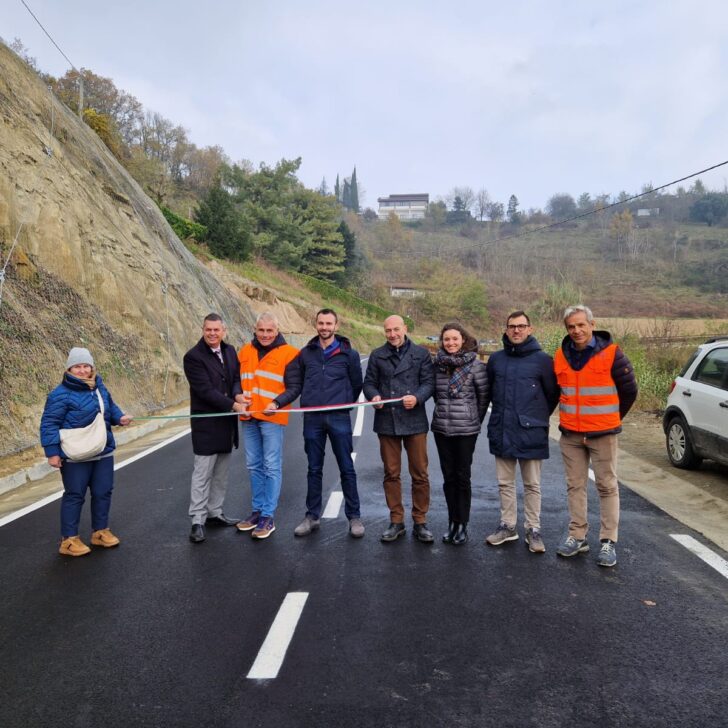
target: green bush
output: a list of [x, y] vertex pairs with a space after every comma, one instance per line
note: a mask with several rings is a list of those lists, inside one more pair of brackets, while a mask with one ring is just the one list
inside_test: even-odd
[[179, 238], [183, 240], [191, 238], [198, 242], [202, 242], [206, 239], [208, 231], [205, 226], [182, 217], [173, 212], [164, 206], [160, 206], [160, 209], [165, 218]]
[[[321, 295], [327, 300], [336, 300], [347, 306], [350, 310], [370, 316], [378, 321], [382, 321], [394, 313], [381, 307], [364, 300], [330, 283], [304, 274], [296, 273], [294, 276], [299, 280], [310, 290]], [[410, 317], [403, 316], [405, 323], [410, 331], [414, 331], [414, 323]]]

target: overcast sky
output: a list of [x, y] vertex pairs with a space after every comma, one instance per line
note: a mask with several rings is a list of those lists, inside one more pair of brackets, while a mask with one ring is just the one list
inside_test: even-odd
[[[303, 157], [300, 177], [307, 186], [317, 187], [324, 176], [332, 188], [337, 172], [347, 177], [355, 165], [365, 204], [376, 208], [376, 198], [393, 193], [429, 192], [433, 200], [458, 184], [485, 189], [502, 203], [515, 193], [524, 209], [544, 206], [552, 194], [638, 192], [647, 181], [656, 186], [728, 159], [728, 4], [723, 0], [613, 0], [607, 3], [550, 0], [436, 2], [399, 0], [365, 2], [186, 0], [133, 0], [101, 4], [84, 0], [25, 0], [73, 63], [110, 78], [149, 108], [184, 126], [197, 146], [220, 144], [231, 158], [271, 164], [282, 158]], [[1, 0], [0, 35], [8, 42], [19, 36], [43, 70], [62, 76], [68, 66], [19, 0]], [[709, 187], [724, 188], [728, 166], [702, 178]]]

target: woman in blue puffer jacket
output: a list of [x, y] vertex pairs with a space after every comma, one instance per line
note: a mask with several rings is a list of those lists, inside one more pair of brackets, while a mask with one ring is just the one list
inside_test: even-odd
[[[71, 556], [83, 556], [91, 551], [79, 536], [79, 522], [87, 488], [91, 490], [92, 545], [109, 548], [119, 545], [119, 540], [108, 528], [109, 513], [113, 483], [113, 452], [116, 446], [110, 425], [128, 425], [132, 418], [121, 411], [96, 373], [92, 356], [86, 348], [74, 347], [69, 354], [62, 382], [48, 396], [41, 420], [40, 439], [50, 466], [60, 469], [64, 490], [61, 502], [61, 530], [62, 538], [59, 554]], [[89, 459], [77, 461], [69, 459], [62, 449], [60, 430], [80, 428], [91, 424], [100, 411], [97, 389], [103, 400], [107, 437], [105, 446], [101, 453]]]

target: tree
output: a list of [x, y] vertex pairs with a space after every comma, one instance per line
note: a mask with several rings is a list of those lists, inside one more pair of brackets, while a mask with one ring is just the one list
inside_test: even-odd
[[335, 276], [335, 280], [342, 286], [347, 286], [351, 287], [358, 282], [365, 267], [365, 260], [358, 248], [356, 236], [349, 226], [343, 219], [339, 224], [338, 231], [342, 237], [345, 256], [343, 262], [344, 270]]
[[367, 222], [371, 222], [377, 220], [378, 220], [378, 214], [372, 208], [368, 207], [363, 211], [362, 216], [363, 220]]
[[489, 194], [485, 188], [482, 188], [478, 191], [475, 204], [478, 216], [481, 222], [487, 216], [489, 208], [491, 202]]
[[328, 197], [324, 197], [299, 185], [293, 194], [293, 220], [299, 227], [302, 234], [301, 244], [302, 252], [300, 271], [311, 276], [328, 280], [332, 280], [343, 271], [346, 257], [343, 237], [339, 230], [340, 223], [336, 222], [338, 211], [335, 203]]
[[594, 206], [590, 193], [584, 191], [579, 197], [577, 201], [577, 208], [580, 213], [590, 212], [594, 207]]
[[702, 181], [698, 177], [690, 188], [690, 192], [696, 195], [704, 195], [707, 191]]
[[345, 178], [343, 187], [342, 196], [341, 202], [345, 209], [350, 210], [351, 208], [351, 186], [349, 178]]
[[689, 213], [689, 220], [696, 222], [705, 222], [709, 227], [721, 221], [728, 213], [728, 194], [722, 193], [709, 193], [695, 201], [690, 208]]
[[205, 195], [212, 187], [218, 185], [221, 168], [225, 165], [229, 165], [230, 161], [221, 146], [211, 146], [200, 148], [190, 145], [187, 156], [187, 176], [185, 182], [187, 188], [197, 196]]
[[[471, 188], [467, 186], [461, 186], [457, 187], [454, 187], [446, 198], [446, 200], [451, 208], [456, 211], [470, 211], [474, 206], [476, 199], [475, 194]], [[455, 201], [458, 197], [461, 207], [457, 208], [455, 206]]]
[[341, 188], [340, 184], [339, 175], [337, 174], [334, 190], [334, 195], [337, 201], [342, 202]]
[[621, 260], [624, 256], [624, 252], [629, 238], [633, 231], [633, 216], [629, 210], [624, 210], [623, 212], [615, 214], [612, 218], [609, 228], [610, 236], [616, 245], [617, 258]]
[[357, 178], [356, 173], [356, 168], [355, 166], [351, 177], [350, 188], [350, 209], [354, 212], [358, 214], [360, 210], [359, 205], [359, 195]]
[[214, 255], [235, 260], [244, 260], [249, 257], [251, 249], [251, 241], [249, 233], [245, 229], [239, 216], [235, 209], [232, 197], [220, 184], [218, 179], [218, 184], [211, 188], [200, 203], [194, 217], [196, 222], [203, 225], [207, 228], [207, 236], [205, 240]]
[[512, 224], [517, 224], [521, 222], [521, 217], [518, 208], [519, 202], [516, 196], [514, 194], [509, 197], [507, 212], [507, 217], [508, 221]]
[[150, 196], [160, 205], [164, 205], [171, 189], [171, 180], [162, 162], [157, 159], [147, 157], [139, 146], [132, 149], [130, 158], [125, 161], [126, 167], [133, 177], [145, 191]]
[[84, 107], [95, 109], [98, 113], [107, 115], [113, 120], [127, 148], [137, 140], [143, 117], [143, 106], [133, 95], [116, 87], [112, 79], [100, 76], [87, 69], [81, 68], [80, 73], [73, 69], [60, 78], [51, 82], [52, 91], [73, 111], [78, 112], [78, 96], [79, 74], [82, 78], [84, 89]]
[[490, 220], [494, 222], [501, 222], [504, 218], [505, 213], [503, 204], [499, 202], [491, 202], [488, 206], [487, 215]]
[[319, 194], [325, 196], [329, 194], [329, 190], [326, 182], [326, 178], [324, 177], [323, 177], [318, 189]]
[[25, 46], [20, 38], [15, 37], [12, 43], [9, 44], [9, 48], [34, 70], [39, 73], [39, 71], [36, 58], [30, 55], [29, 49]]
[[93, 108], [86, 108], [83, 113], [83, 119], [86, 124], [92, 128], [107, 147], [117, 159], [122, 159], [122, 140], [112, 118], [106, 114], [97, 113]]
[[447, 208], [444, 202], [440, 200], [435, 202], [429, 203], [426, 213], [426, 218], [433, 229], [437, 228], [445, 224], [447, 217]]
[[567, 194], [556, 194], [549, 199], [546, 210], [549, 215], [555, 220], [565, 220], [575, 215], [577, 210], [576, 203], [571, 195]]

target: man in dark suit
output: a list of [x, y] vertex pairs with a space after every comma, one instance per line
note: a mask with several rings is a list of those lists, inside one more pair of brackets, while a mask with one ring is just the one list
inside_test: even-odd
[[[226, 517], [223, 512], [223, 504], [227, 485], [232, 447], [239, 447], [238, 418], [232, 415], [225, 417], [203, 417], [191, 419], [194, 466], [191, 482], [190, 515], [192, 526], [189, 538], [194, 543], [205, 541], [205, 525], [234, 526], [238, 519]], [[201, 340], [184, 355], [183, 366], [190, 388], [190, 407], [192, 415], [231, 412], [244, 412], [245, 405], [234, 400], [241, 392], [238, 358], [235, 348], [224, 341], [226, 327], [220, 315], [211, 312], [204, 319]]]
[[434, 368], [430, 354], [424, 347], [417, 345], [407, 337], [407, 328], [401, 316], [393, 315], [384, 320], [384, 331], [387, 343], [371, 352], [363, 385], [363, 392], [369, 401], [378, 402], [383, 399], [403, 397], [401, 405], [375, 405], [374, 430], [378, 435], [384, 470], [383, 486], [390, 513], [390, 525], [380, 536], [382, 542], [391, 542], [404, 535], [405, 531], [401, 481], [401, 452], [403, 445], [407, 453], [408, 465], [412, 483], [412, 501], [413, 535], [422, 543], [433, 543], [433, 536], [426, 523], [430, 497], [430, 486], [428, 473], [427, 440], [429, 423], [424, 404], [434, 393]]

